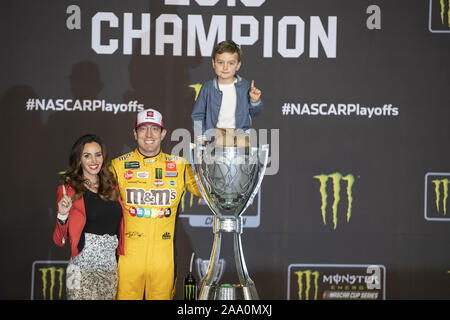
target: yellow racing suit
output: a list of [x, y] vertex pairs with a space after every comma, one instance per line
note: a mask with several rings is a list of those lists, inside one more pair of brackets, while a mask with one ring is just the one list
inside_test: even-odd
[[178, 210], [178, 206], [186, 188], [192, 193], [200, 197], [200, 193], [197, 186], [192, 169], [184, 158], [169, 155], [162, 152], [153, 157], [145, 157], [137, 149], [112, 160], [111, 169], [117, 180], [125, 209], [125, 240], [124, 255], [119, 257], [118, 268], [118, 277], [119, 275], [117, 298], [129, 300], [135, 299], [168, 300], [174, 297], [176, 275], [174, 245], [175, 224]]

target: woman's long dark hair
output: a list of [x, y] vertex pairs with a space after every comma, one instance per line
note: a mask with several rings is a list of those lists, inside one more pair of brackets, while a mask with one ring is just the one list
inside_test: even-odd
[[98, 174], [99, 180], [98, 194], [100, 198], [106, 201], [115, 201], [119, 198], [119, 193], [115, 186], [118, 185], [109, 169], [110, 165], [106, 147], [102, 140], [97, 136], [92, 134], [88, 134], [79, 138], [72, 147], [69, 158], [69, 169], [60, 175], [62, 183], [70, 185], [75, 190], [75, 194], [72, 198], [73, 201], [81, 197], [86, 190], [84, 183], [83, 172], [81, 165], [81, 157], [85, 144], [95, 142], [100, 145], [103, 158], [102, 166]]

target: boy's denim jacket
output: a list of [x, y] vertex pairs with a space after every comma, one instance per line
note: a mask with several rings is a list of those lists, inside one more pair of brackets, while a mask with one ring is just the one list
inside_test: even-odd
[[[222, 100], [222, 93], [219, 88], [217, 78], [216, 76], [214, 79], [207, 82], [202, 86], [192, 112], [191, 116], [195, 135], [204, 134], [207, 129], [216, 128]], [[250, 101], [249, 93], [250, 87], [250, 83], [240, 76], [236, 75], [237, 81], [235, 84], [237, 101], [235, 118], [236, 116], [236, 129], [248, 130], [251, 126], [251, 120], [250, 116], [257, 116], [263, 111], [263, 103], [261, 99], [255, 103]]]

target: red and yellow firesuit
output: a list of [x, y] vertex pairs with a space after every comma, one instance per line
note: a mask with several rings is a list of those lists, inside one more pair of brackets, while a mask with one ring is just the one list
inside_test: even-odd
[[174, 242], [175, 225], [178, 206], [186, 188], [192, 193], [201, 197], [191, 167], [184, 158], [169, 155], [162, 152], [153, 157], [144, 157], [137, 149], [112, 160], [111, 171], [115, 174], [120, 190], [122, 201], [125, 207], [125, 240], [124, 255], [119, 257], [118, 268], [119, 281], [118, 286], [117, 299], [161, 299], [168, 300], [174, 297], [176, 273], [175, 267]]

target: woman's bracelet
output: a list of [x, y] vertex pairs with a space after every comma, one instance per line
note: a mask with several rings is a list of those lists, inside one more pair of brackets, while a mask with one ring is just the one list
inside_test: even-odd
[[57, 218], [61, 224], [62, 225], [64, 225], [66, 223], [68, 216], [68, 214], [64, 215], [63, 215], [59, 213], [57, 214]]

